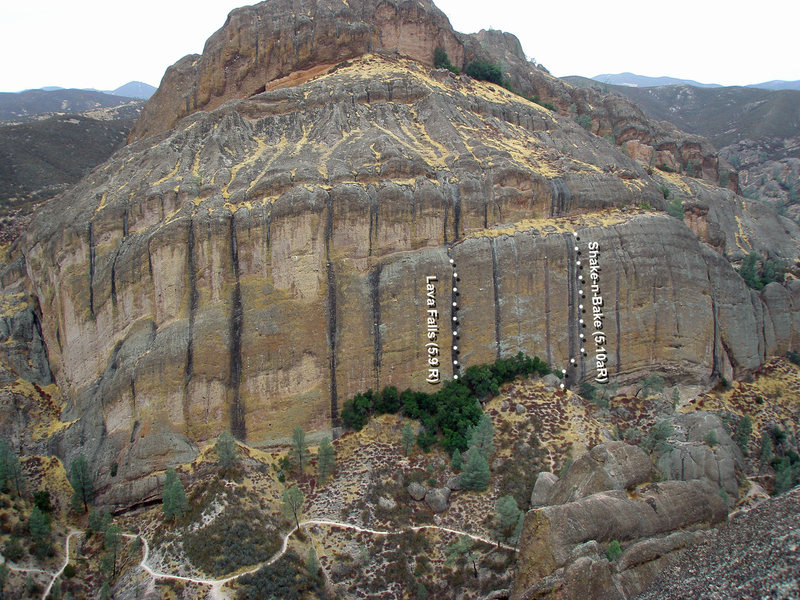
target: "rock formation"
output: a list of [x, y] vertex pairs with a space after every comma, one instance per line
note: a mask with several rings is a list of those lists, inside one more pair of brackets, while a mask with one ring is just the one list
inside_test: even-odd
[[[617, 442], [598, 446], [575, 462], [551, 490], [551, 499], [560, 502], [570, 488], [578, 500], [532, 510], [526, 514], [521, 540], [515, 583], [511, 598], [515, 600], [600, 598], [627, 599], [642, 591], [658, 572], [677, 558], [677, 551], [702, 539], [706, 528], [724, 521], [727, 516], [727, 507], [711, 483], [704, 481], [668, 481], [660, 483], [642, 483], [650, 473], [649, 459], [639, 448]], [[611, 541], [622, 543], [623, 553], [618, 557], [606, 557], [605, 550]], [[581, 493], [598, 490], [586, 496]]]
[[[440, 346], [443, 350], [442, 378], [453, 376], [456, 357], [464, 367], [522, 351], [561, 366], [576, 358], [568, 384], [595, 377], [593, 355], [582, 355], [576, 237], [584, 254], [590, 241], [599, 244], [610, 374], [623, 381], [657, 369], [665, 376], [704, 383], [748, 373], [772, 354], [798, 345], [800, 284], [767, 286], [760, 294], [748, 289], [727, 260], [754, 247], [791, 261], [798, 257], [798, 227], [762, 206], [702, 181], [655, 170], [563, 116], [500, 87], [430, 68], [434, 48], [443, 46], [455, 63], [515, 45], [513, 36], [459, 36], [430, 2], [268, 2], [234, 12], [200, 57], [186, 58], [170, 69], [148, 104], [129, 144], [39, 214], [27, 235], [11, 249], [2, 274], [4, 303], [17, 298], [16, 322], [29, 324], [21, 352], [34, 356], [31, 378], [57, 381], [66, 401], [61, 427], [41, 447], [68, 462], [81, 451], [91, 458], [101, 501], [119, 510], [161, 494], [155, 472], [195, 457], [198, 446], [226, 429], [252, 446], [285, 442], [295, 424], [316, 431], [338, 425], [341, 403], [359, 391], [391, 385], [427, 389], [425, 277], [435, 275]], [[659, 132], [629, 105], [614, 104], [604, 112], [615, 130], [658, 151]], [[649, 209], [665, 207], [663, 186], [686, 197], [687, 224]], [[683, 142], [663, 151], [685, 160], [687, 148]], [[526, 62], [531, 77], [556, 81]], [[13, 337], [8, 326], [0, 332], [7, 349]]]

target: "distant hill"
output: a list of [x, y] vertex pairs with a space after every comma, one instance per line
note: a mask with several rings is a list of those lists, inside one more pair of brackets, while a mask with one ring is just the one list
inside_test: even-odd
[[17, 93], [0, 93], [0, 123], [23, 122], [58, 114], [69, 114], [80, 113], [90, 110], [114, 107], [131, 102], [134, 98], [94, 91], [73, 89], [63, 89], [43, 90], [28, 90]]
[[[589, 80], [605, 84], [639, 88], [644, 88], [677, 85], [686, 85], [703, 88], [717, 88], [726, 87], [715, 83], [707, 84], [691, 80], [665, 76], [659, 77], [650, 77], [627, 72], [616, 74], [602, 74], [594, 77]], [[800, 81], [773, 80], [761, 83], [751, 84], [743, 87], [772, 90], [800, 90]], [[562, 78], [569, 81], [575, 76]]]
[[640, 106], [649, 117], [674, 123], [679, 129], [707, 137], [719, 148], [747, 139], [770, 137], [791, 137], [800, 135], [800, 91], [784, 90], [774, 91], [745, 87], [700, 88], [686, 85], [646, 88], [634, 88], [614, 85], [610, 90], [628, 97]]
[[39, 204], [68, 188], [125, 144], [128, 133], [144, 105], [144, 101], [125, 99], [125, 105], [107, 108], [98, 108], [78, 114], [52, 116], [12, 125], [0, 125], [0, 245], [17, 236]]
[[722, 87], [718, 84], [710, 84], [700, 83], [696, 81], [665, 76], [659, 77], [653, 77], [638, 75], [628, 72], [617, 74], [602, 74], [591, 78], [595, 81], [608, 84], [632, 87], [650, 87], [676, 85], [691, 85], [697, 87], [703, 87], [707, 88]]
[[774, 90], [800, 90], [800, 80], [793, 81], [774, 80], [765, 82], [758, 84], [753, 84], [746, 86], [756, 88]]
[[[595, 88], [605, 92], [617, 93], [634, 101], [650, 118], [670, 122], [682, 130], [708, 137], [719, 151], [719, 155], [738, 173], [740, 190], [746, 196], [773, 202], [781, 213], [800, 219], [800, 91], [787, 89], [771, 90], [758, 88], [754, 86], [703, 88], [687, 85], [675, 85], [641, 88], [600, 83], [592, 79], [574, 76], [563, 78], [574, 86]], [[774, 82], [776, 86], [785, 85], [792, 82]]]
[[148, 100], [156, 90], [156, 88], [148, 84], [137, 81], [132, 81], [108, 93], [119, 96], [141, 99]]

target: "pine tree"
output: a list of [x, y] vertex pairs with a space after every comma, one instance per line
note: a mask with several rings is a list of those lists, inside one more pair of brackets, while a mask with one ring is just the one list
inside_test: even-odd
[[116, 566], [119, 548], [122, 539], [120, 530], [118, 526], [111, 524], [105, 532], [104, 540], [104, 544], [111, 567], [111, 574], [112, 580], [116, 575]]
[[474, 543], [473, 539], [465, 535], [460, 535], [457, 540], [445, 548], [444, 553], [446, 556], [446, 563], [449, 567], [461, 558], [472, 565], [475, 578], [479, 577], [477, 566], [478, 555], [473, 551]]
[[5, 589], [5, 585], [8, 579], [10, 573], [10, 569], [6, 566], [5, 562], [0, 565], [0, 600], [4, 600], [6, 598]]
[[402, 436], [401, 443], [404, 455], [409, 455], [413, 447], [415, 440], [415, 435], [412, 424], [408, 421], [402, 429]]
[[498, 541], [507, 541], [513, 544], [517, 541], [515, 539], [517, 525], [520, 523], [520, 517], [522, 512], [518, 507], [516, 500], [510, 494], [497, 499], [495, 507], [495, 536]]
[[304, 464], [307, 459], [309, 454], [305, 438], [305, 434], [301, 426], [297, 425], [293, 430], [290, 452], [290, 456], [293, 463], [302, 474]]
[[483, 414], [478, 422], [474, 427], [470, 429], [468, 440], [470, 448], [476, 448], [483, 456], [487, 461], [494, 452], [493, 438], [494, 432], [494, 428], [491, 419], [488, 415]]
[[88, 524], [89, 522], [89, 531], [86, 535], [90, 535], [96, 533], [104, 534], [111, 522], [111, 516], [108, 510], [101, 512], [94, 508], [92, 508], [89, 513]]
[[452, 455], [451, 462], [452, 469], [455, 471], [460, 471], [463, 466], [463, 461], [461, 453], [458, 449], [455, 449]]
[[467, 458], [461, 478], [462, 487], [467, 490], [483, 491], [487, 489], [490, 476], [488, 461], [479, 450], [474, 447], [467, 452]]
[[69, 481], [73, 489], [72, 503], [74, 508], [78, 510], [82, 504], [84, 512], [88, 511], [88, 505], [91, 500], [93, 493], [93, 486], [87, 461], [84, 455], [81, 454], [71, 462]]
[[9, 484], [16, 492], [17, 496], [21, 496], [22, 484], [22, 472], [18, 456], [12, 451], [10, 451], [7, 458], [7, 476]]
[[319, 575], [319, 564], [316, 552], [312, 544], [309, 549], [306, 561], [306, 569], [308, 574], [312, 579], [316, 579]]
[[181, 518], [187, 509], [187, 500], [184, 487], [174, 468], [169, 468], [166, 473], [166, 478], [164, 486], [162, 499], [165, 519], [170, 520]]
[[238, 449], [231, 434], [227, 431], [224, 431], [218, 436], [215, 448], [218, 458], [219, 464], [223, 471], [226, 471], [234, 466], [238, 457]]
[[318, 471], [320, 480], [325, 481], [334, 472], [336, 465], [335, 452], [334, 448], [330, 442], [330, 440], [326, 435], [321, 442], [318, 451]]
[[33, 544], [34, 552], [39, 559], [44, 558], [47, 554], [50, 548], [50, 525], [48, 519], [38, 507], [34, 507], [30, 515], [28, 524]]
[[284, 513], [287, 517], [293, 517], [295, 521], [297, 529], [299, 529], [299, 516], [304, 500], [301, 490], [295, 485], [294, 485], [289, 488], [285, 489], [282, 496]]

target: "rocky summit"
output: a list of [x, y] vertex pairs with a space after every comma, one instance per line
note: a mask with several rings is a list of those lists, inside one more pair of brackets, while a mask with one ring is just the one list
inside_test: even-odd
[[[565, 376], [547, 383], [548, 392], [575, 397], [582, 384], [629, 386], [655, 373], [670, 385], [703, 391], [757, 374], [772, 357], [796, 350], [800, 339], [800, 283], [792, 277], [752, 290], [736, 270], [751, 252], [792, 267], [800, 256], [800, 227], [765, 204], [738, 196], [735, 176], [720, 187], [716, 151], [708, 141], [651, 121], [630, 101], [567, 85], [526, 60], [514, 35], [491, 31], [465, 36], [428, 0], [271, 0], [234, 11], [199, 56], [186, 56], [169, 69], [132, 130], [128, 145], [38, 212], [27, 232], [4, 251], [0, 331], [4, 382], [11, 391], [0, 418], [3, 434], [29, 454], [57, 456], [66, 466], [80, 455], [90, 457], [97, 504], [119, 513], [160, 500], [167, 467], [203, 463], [204, 449], [226, 430], [253, 453], [287, 445], [297, 425], [316, 437], [342, 433], [344, 403], [358, 393], [393, 386], [431, 393], [472, 366], [522, 354], [539, 357]], [[672, 482], [653, 483], [650, 456], [624, 445], [596, 450], [554, 484], [524, 521], [520, 574], [508, 593], [513, 597], [582, 597], [564, 581], [596, 571], [626, 598], [642, 589], [655, 570], [630, 556], [624, 570], [574, 550], [586, 542], [662, 543], [658, 556], [692, 542], [679, 531], [714, 525], [726, 517], [718, 486], [736, 495], [735, 452], [727, 438], [724, 476], [703, 478], [708, 465], [722, 464], [717, 450], [693, 452], [698, 475], [680, 474], [681, 456], [663, 452], [660, 468]], [[433, 65], [437, 49], [457, 68], [479, 60], [503, 65], [504, 87]], [[452, 488], [439, 481], [421, 496], [436, 514], [446, 511]], [[614, 515], [641, 516], [636, 527]], [[675, 425], [688, 431], [695, 423], [688, 416]], [[664, 212], [678, 199], [678, 215]], [[553, 466], [566, 458], [554, 450]], [[612, 471], [596, 472], [598, 460]]]

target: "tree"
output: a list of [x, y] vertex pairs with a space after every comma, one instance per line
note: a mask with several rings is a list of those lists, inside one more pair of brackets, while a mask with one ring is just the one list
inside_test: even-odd
[[112, 524], [106, 530], [104, 538], [104, 546], [107, 552], [107, 557], [111, 567], [111, 578], [113, 579], [116, 575], [116, 566], [119, 549], [122, 537], [119, 527]]
[[415, 435], [412, 424], [408, 421], [402, 429], [402, 438], [401, 442], [403, 451], [405, 455], [409, 455], [413, 447], [415, 440]]
[[4, 600], [6, 596], [5, 593], [5, 585], [9, 575], [10, 570], [4, 562], [0, 566], [0, 600]]
[[744, 455], [748, 455], [748, 447], [750, 436], [752, 432], [752, 421], [748, 415], [744, 415], [737, 422], [733, 438], [736, 443]]
[[34, 554], [41, 559], [45, 557], [50, 549], [50, 525], [48, 519], [38, 507], [34, 507], [30, 515], [28, 524], [33, 544]]
[[770, 464], [774, 458], [774, 448], [772, 439], [768, 431], [762, 431], [760, 459], [761, 468]]
[[462, 487], [467, 490], [483, 491], [487, 488], [490, 476], [489, 465], [487, 460], [480, 451], [475, 448], [471, 448], [467, 454], [467, 460], [462, 473], [461, 478]]
[[81, 454], [71, 462], [69, 481], [73, 489], [72, 504], [77, 511], [83, 505], [83, 512], [88, 512], [88, 505], [91, 500], [93, 493], [93, 485], [85, 455]]
[[474, 543], [473, 539], [465, 535], [460, 535], [457, 540], [445, 548], [444, 552], [446, 556], [446, 564], [450, 566], [461, 559], [472, 564], [475, 579], [479, 576], [477, 566], [478, 555], [473, 551]]
[[11, 448], [6, 439], [0, 439], [0, 490], [5, 490], [11, 488], [15, 489], [17, 496], [21, 495], [22, 474], [19, 459], [15, 452]]
[[178, 519], [182, 517], [186, 510], [188, 505], [184, 487], [174, 468], [169, 468], [166, 473], [166, 478], [163, 490], [162, 502], [165, 519], [170, 520]]
[[215, 450], [217, 454], [220, 467], [225, 471], [233, 467], [238, 458], [238, 448], [230, 432], [226, 430], [219, 435], [215, 446]]
[[500, 66], [486, 61], [474, 61], [467, 64], [464, 68], [464, 72], [469, 76], [475, 79], [488, 81], [502, 86], [503, 80], [503, 76]]
[[305, 440], [305, 434], [301, 426], [294, 426], [292, 437], [290, 452], [290, 456], [292, 461], [302, 474], [304, 463], [307, 459], [309, 454], [306, 441]]
[[468, 439], [470, 448], [474, 448], [483, 455], [487, 462], [494, 451], [493, 441], [494, 429], [491, 419], [487, 414], [483, 414], [477, 424], [477, 425], [470, 429]]
[[516, 500], [510, 494], [497, 499], [495, 507], [495, 536], [498, 541], [506, 541], [514, 545], [518, 542], [517, 528], [521, 525], [522, 512], [518, 507]]
[[101, 512], [94, 508], [92, 508], [89, 513], [88, 523], [89, 525], [89, 530], [86, 534], [90, 536], [94, 533], [100, 533], [104, 534], [111, 522], [111, 516], [108, 510]]
[[319, 564], [316, 552], [312, 544], [309, 549], [306, 561], [306, 569], [308, 574], [312, 579], [316, 579], [319, 575]]
[[282, 496], [284, 513], [287, 517], [293, 517], [295, 521], [297, 529], [299, 530], [299, 518], [298, 516], [302, 508], [304, 498], [300, 489], [295, 484], [289, 488], [285, 489]]
[[334, 472], [336, 465], [335, 451], [329, 439], [326, 435], [321, 442], [318, 451], [318, 469], [319, 477], [323, 482]]
[[463, 466], [463, 462], [461, 453], [457, 448], [453, 453], [451, 460], [451, 466], [454, 471], [460, 471]]

